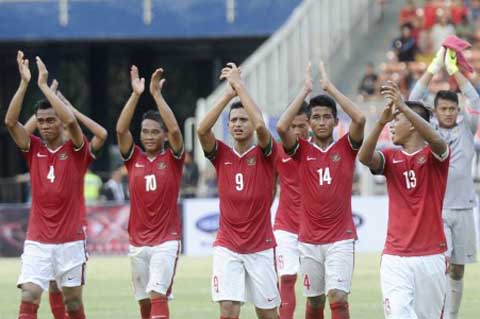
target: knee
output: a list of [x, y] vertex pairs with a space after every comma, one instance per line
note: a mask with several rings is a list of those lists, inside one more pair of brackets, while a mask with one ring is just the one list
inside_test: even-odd
[[329, 303], [347, 302], [348, 300], [347, 293], [341, 290], [333, 289], [328, 292]]
[[50, 281], [49, 284], [49, 292], [52, 293], [59, 293], [61, 292], [57, 285], [56, 281]]
[[451, 266], [450, 264], [450, 278], [454, 280], [462, 280], [464, 276], [465, 265], [456, 265], [452, 264]]
[[314, 308], [324, 308], [325, 302], [325, 295], [320, 295], [322, 296], [308, 297], [307, 298], [307, 302], [309, 307]]
[[81, 308], [82, 304], [82, 299], [79, 297], [81, 296], [67, 296], [69, 297], [65, 297], [64, 302], [65, 300], [65, 304], [67, 311], [77, 311]]
[[29, 285], [30, 284], [23, 284], [21, 288], [21, 298], [22, 302], [26, 302], [35, 304], [39, 304], [41, 299], [42, 289], [33, 284]]
[[234, 318], [238, 317], [240, 312], [240, 302], [234, 301], [221, 301], [220, 304], [221, 314], [223, 317], [227, 317]]
[[259, 319], [277, 319], [278, 317], [278, 315], [277, 308], [269, 309], [258, 309], [257, 307], [256, 312]]

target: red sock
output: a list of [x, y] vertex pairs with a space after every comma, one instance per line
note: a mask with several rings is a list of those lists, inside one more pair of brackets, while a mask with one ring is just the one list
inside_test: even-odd
[[27, 302], [22, 301], [20, 306], [18, 319], [37, 319], [37, 310], [38, 312], [39, 305]]
[[75, 311], [67, 311], [68, 314], [67, 319], [86, 319], [85, 313], [84, 312], [83, 305], [80, 305], [79, 309]]
[[330, 307], [332, 315], [332, 319], [350, 319], [349, 312], [348, 302], [343, 301], [343, 302], [330, 303]]
[[310, 306], [308, 302], [306, 304], [305, 319], [324, 319], [324, 308], [315, 308]]
[[295, 286], [296, 278], [297, 280], [297, 275], [285, 275], [280, 277], [280, 289], [281, 305], [279, 311], [280, 315], [279, 319], [293, 319], [295, 309], [296, 305]]
[[53, 313], [54, 319], [66, 319], [66, 311], [65, 306], [63, 300], [63, 296], [61, 292], [49, 292], [49, 299], [52, 315]]
[[168, 301], [166, 297], [162, 297], [158, 298], [155, 298], [151, 299], [151, 318], [154, 319], [167, 319], [169, 318], [169, 314]]
[[150, 302], [146, 303], [147, 302], [143, 303], [143, 301], [140, 305], [141, 318], [144, 319], [150, 319], [151, 313], [151, 304]]

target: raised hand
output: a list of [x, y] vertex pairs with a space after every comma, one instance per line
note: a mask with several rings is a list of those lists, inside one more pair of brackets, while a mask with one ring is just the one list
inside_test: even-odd
[[393, 120], [394, 116], [394, 104], [391, 102], [386, 104], [380, 117], [378, 121], [381, 125], [385, 125]]
[[59, 83], [58, 82], [55, 78], [51, 83], [50, 88], [50, 89], [58, 95], [57, 92]]
[[37, 82], [39, 87], [48, 87], [47, 80], [48, 82], [48, 71], [45, 65], [41, 59], [41, 58], [37, 56], [36, 58], [36, 62], [38, 70], [38, 80]]
[[161, 92], [166, 81], [166, 80], [163, 76], [164, 72], [163, 68], [157, 68], [154, 72], [151, 77], [149, 89], [151, 94], [154, 96], [157, 94], [161, 94]]
[[241, 72], [239, 68], [237, 67], [235, 63], [230, 62], [229, 64], [228, 62], [226, 67], [222, 69], [220, 77], [221, 80], [227, 80], [230, 85], [235, 89], [235, 85], [241, 82]]
[[144, 92], [145, 86], [145, 79], [143, 78], [139, 78], [139, 74], [138, 69], [135, 65], [132, 65], [130, 72], [132, 91], [138, 96], [139, 96]]
[[381, 96], [382, 94], [387, 101], [387, 105], [391, 103], [398, 107], [401, 110], [404, 104], [404, 100], [400, 92], [400, 90], [397, 84], [391, 81], [387, 81], [387, 83], [386, 84], [381, 86], [380, 90]]
[[329, 91], [332, 85], [332, 83], [331, 83], [327, 72], [323, 61], [321, 61], [319, 65], [320, 77], [320, 84], [322, 89], [327, 92]]
[[312, 68], [312, 65], [310, 61], [307, 65], [305, 72], [303, 88], [306, 94], [310, 94], [313, 90], [313, 81], [311, 72]]
[[17, 62], [20, 76], [22, 81], [23, 81], [28, 83], [31, 79], [31, 73], [29, 69], [29, 60], [24, 58], [24, 54], [20, 49], [17, 53]]

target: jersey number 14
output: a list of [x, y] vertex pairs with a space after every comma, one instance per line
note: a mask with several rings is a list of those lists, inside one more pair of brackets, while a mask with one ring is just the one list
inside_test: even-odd
[[319, 175], [319, 182], [320, 186], [323, 186], [325, 184], [326, 184], [330, 185], [332, 181], [332, 176], [331, 178], [329, 167], [325, 167], [327, 168], [321, 168], [317, 170], [317, 171]]

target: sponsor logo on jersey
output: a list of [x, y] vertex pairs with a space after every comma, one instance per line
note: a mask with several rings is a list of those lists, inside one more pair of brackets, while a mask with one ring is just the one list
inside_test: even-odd
[[65, 160], [68, 159], [68, 155], [64, 152], [65, 153], [61, 153], [59, 156], [60, 161], [61, 160]]
[[37, 151], [37, 155], [36, 153], [37, 157], [42, 158], [43, 157], [47, 157], [47, 155], [46, 154], [42, 154], [38, 152]]
[[247, 165], [252, 166], [254, 166], [256, 163], [256, 158], [254, 157], [250, 157], [252, 158], [248, 158], [246, 162], [247, 162]]
[[287, 158], [282, 158], [282, 163], [285, 163], [293, 159], [289, 157]]
[[307, 156], [307, 159], [306, 157], [307, 161], [311, 161], [316, 160], [316, 157], [311, 157]]
[[158, 165], [158, 169], [161, 170], [165, 169], [167, 166], [164, 162], [159, 162]]
[[341, 156], [337, 153], [333, 153], [330, 158], [332, 158], [330, 159], [334, 162], [337, 162], [341, 160]]
[[404, 160], [399, 160], [393, 159], [392, 163], [393, 161], [393, 164], [396, 164], [404, 162]]
[[135, 167], [137, 168], [141, 168], [145, 167], [145, 165], [137, 163], [135, 163]]

